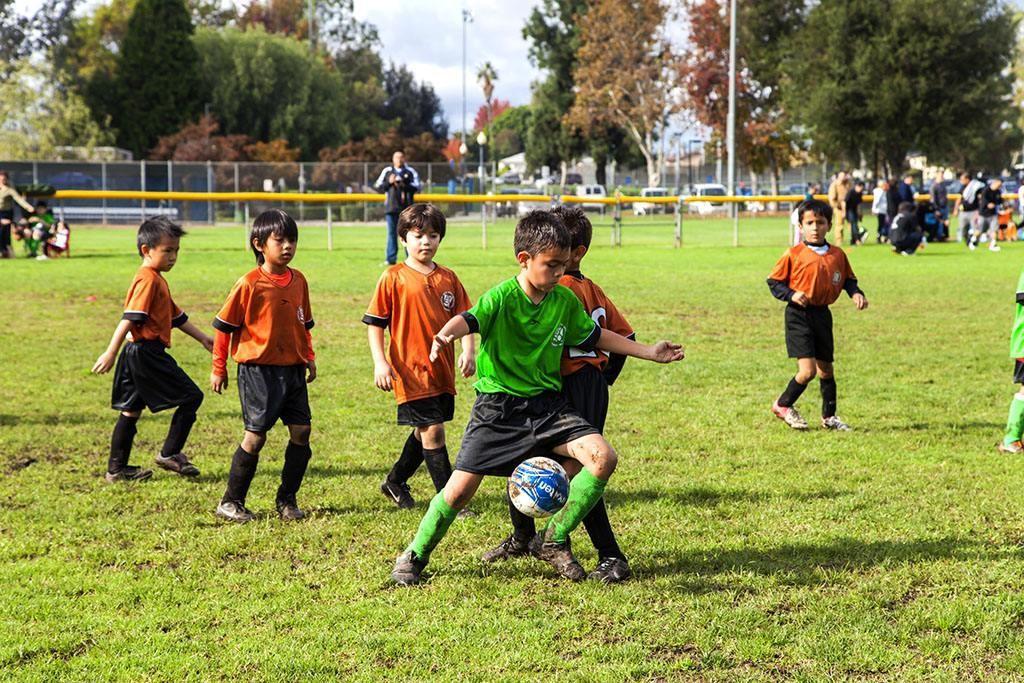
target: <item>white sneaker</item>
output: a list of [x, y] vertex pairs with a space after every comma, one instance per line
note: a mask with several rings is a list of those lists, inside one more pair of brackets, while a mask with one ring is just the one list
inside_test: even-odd
[[822, 425], [824, 429], [835, 431], [851, 431], [851, 427], [840, 419], [839, 417], [834, 415], [827, 418], [822, 417]]
[[994, 252], [999, 252], [1001, 249], [994, 241], [992, 242], [991, 242], [989, 247], [989, 251]]
[[784, 407], [775, 402], [772, 407], [772, 413], [777, 417], [785, 422], [790, 427], [797, 430], [804, 430], [808, 429], [808, 425], [806, 421], [794, 407]]
[[36, 260], [48, 260], [48, 256], [45, 255], [45, 254], [41, 254], [36, 257]]
[[971, 239], [968, 244], [969, 249], [972, 251], [976, 250], [976, 243], [974, 239]]

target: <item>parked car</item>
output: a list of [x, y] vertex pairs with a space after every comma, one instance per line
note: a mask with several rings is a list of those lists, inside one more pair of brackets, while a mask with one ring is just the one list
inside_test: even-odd
[[[581, 184], [576, 186], [576, 197], [588, 197], [605, 198], [607, 195], [605, 189], [602, 185], [594, 184], [589, 184], [585, 185]], [[601, 210], [605, 205], [599, 202], [593, 203], [583, 203], [579, 205], [585, 209], [589, 208]]]
[[[665, 204], [657, 204], [646, 202], [634, 201], [632, 205], [634, 215], [638, 216], [642, 216], [659, 212], [659, 206], [665, 207]], [[640, 197], [664, 197], [669, 196], [667, 188], [661, 187], [650, 187], [641, 189]]]
[[565, 179], [565, 185], [579, 185], [583, 184], [583, 179], [581, 174], [574, 172], [567, 172]]
[[510, 172], [503, 175], [498, 178], [498, 182], [501, 184], [512, 185], [521, 185], [521, 177], [518, 173]]
[[552, 185], [558, 185], [561, 179], [560, 174], [552, 174], [548, 176], [538, 175], [534, 182], [535, 187], [540, 190]]
[[[506, 200], [495, 203], [495, 212], [497, 217], [512, 217], [517, 215], [517, 202], [513, 200]], [[503, 189], [498, 193], [504, 195], [515, 195], [520, 194], [520, 190], [516, 189]]]
[[[717, 197], [726, 196], [727, 192], [724, 185], [716, 183], [704, 183], [694, 185], [693, 190], [690, 196], [695, 197]], [[715, 211], [722, 211], [727, 210], [725, 203], [721, 202], [708, 201], [706, 202], [692, 202], [688, 203], [689, 211], [704, 215], [710, 214]]]

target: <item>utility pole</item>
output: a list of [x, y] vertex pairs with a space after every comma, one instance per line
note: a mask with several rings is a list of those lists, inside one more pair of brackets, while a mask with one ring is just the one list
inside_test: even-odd
[[[727, 190], [729, 195], [735, 195], [735, 128], [736, 106], [736, 51], [737, 19], [736, 0], [730, 0], [730, 36], [729, 59], [729, 94], [727, 128], [727, 148], [728, 162], [727, 175], [728, 179]], [[734, 246], [738, 246], [738, 204], [733, 203], [734, 231]]]

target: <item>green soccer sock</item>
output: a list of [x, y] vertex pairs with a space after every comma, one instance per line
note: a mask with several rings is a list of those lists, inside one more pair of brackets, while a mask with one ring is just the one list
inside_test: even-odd
[[444, 501], [442, 489], [431, 501], [427, 512], [422, 519], [415, 537], [407, 549], [413, 551], [417, 557], [425, 562], [429, 560], [430, 553], [444, 537], [458, 512]]
[[1007, 425], [1004, 440], [1004, 444], [1008, 445], [1016, 441], [1021, 440], [1024, 429], [1024, 400], [1015, 395], [1010, 406]]
[[561, 510], [552, 516], [544, 531], [551, 530], [550, 540], [563, 544], [567, 539], [569, 534], [579, 526], [582, 521], [602, 496], [608, 482], [598, 478], [584, 468], [571, 481], [568, 500]]

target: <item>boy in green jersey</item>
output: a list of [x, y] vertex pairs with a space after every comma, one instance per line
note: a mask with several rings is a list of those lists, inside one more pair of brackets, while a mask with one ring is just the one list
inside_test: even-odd
[[561, 219], [548, 211], [533, 211], [518, 222], [513, 242], [520, 273], [486, 292], [470, 310], [449, 320], [435, 336], [430, 355], [431, 362], [455, 340], [473, 332], [481, 336], [477, 365], [479, 380], [474, 384], [478, 394], [452, 474], [444, 489], [433, 498], [412, 542], [397, 559], [390, 578], [400, 586], [419, 583], [422, 570], [458, 513], [472, 499], [485, 474], [507, 474], [511, 467], [534, 454], [554, 453], [571, 459], [566, 470], [579, 473], [572, 479], [568, 502], [531, 541], [531, 554], [550, 563], [562, 576], [586, 576], [571, 552], [569, 536], [601, 497], [618, 460], [615, 452], [595, 427], [584, 420], [562, 397], [560, 367], [564, 346], [599, 350], [665, 363], [683, 359], [682, 347], [666, 340], [647, 346], [598, 327], [573, 292], [559, 283], [571, 258], [571, 238]]
[[1022, 272], [1017, 285], [1015, 314], [1013, 327], [1011, 333], [1011, 343], [1010, 356], [1015, 359], [1014, 382], [1022, 385], [1013, 398], [1010, 407], [1005, 436], [998, 446], [1000, 452], [1011, 454], [1021, 454], [1024, 450], [1021, 440], [1024, 429], [1024, 272]]

